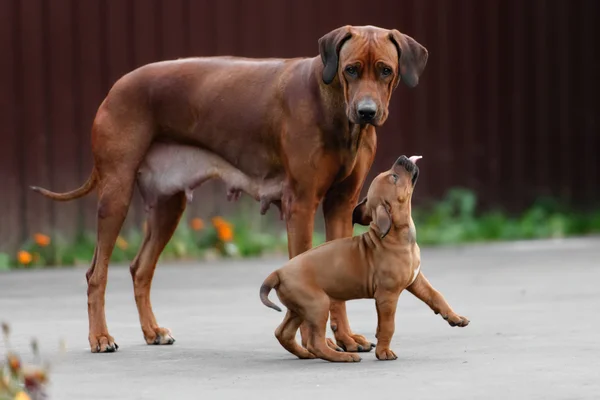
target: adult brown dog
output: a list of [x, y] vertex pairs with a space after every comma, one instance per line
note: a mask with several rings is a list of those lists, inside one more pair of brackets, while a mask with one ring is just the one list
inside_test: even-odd
[[[398, 358], [389, 346], [395, 329], [395, 312], [400, 293], [406, 289], [431, 307], [435, 314], [440, 314], [452, 326], [466, 327], [470, 320], [455, 313], [440, 293], [433, 288], [420, 270], [420, 249], [416, 242], [416, 231], [411, 215], [411, 197], [420, 171], [415, 163], [419, 157], [400, 156], [391, 169], [378, 175], [369, 188], [367, 197], [354, 209], [353, 221], [363, 225], [371, 224], [369, 231], [359, 236], [331, 241], [297, 256], [267, 277], [260, 289], [260, 297], [264, 305], [282, 311], [267, 298], [271, 289], [276, 289], [278, 297], [288, 309], [286, 316], [274, 333], [284, 348], [300, 358], [321, 358], [329, 361], [342, 362], [361, 361], [359, 354], [338, 352], [331, 348], [325, 339], [326, 324], [331, 300], [344, 301], [363, 298], [375, 298], [378, 318], [376, 357], [381, 360], [393, 360]], [[300, 347], [295, 340], [296, 331], [305, 320], [308, 324], [309, 332], [307, 349]]]
[[[91, 138], [94, 166], [88, 181], [81, 187], [71, 192], [59, 194], [37, 187], [32, 188], [52, 199], [66, 201], [84, 196], [94, 188], [98, 188], [97, 242], [93, 260], [87, 273], [88, 291], [89, 341], [92, 352], [111, 352], [118, 348], [107, 328], [104, 305], [108, 263], [131, 200], [138, 169], [152, 144], [156, 142], [187, 144], [211, 151], [256, 181], [280, 179], [282, 187], [281, 200], [273, 202], [282, 208], [287, 227], [289, 257], [297, 255], [311, 248], [315, 211], [322, 200], [328, 240], [352, 235], [351, 215], [376, 150], [375, 127], [382, 125], [388, 116], [388, 101], [401, 79], [410, 87], [416, 86], [428, 60], [427, 50], [412, 38], [397, 31], [368, 26], [362, 27], [343, 26], [319, 38], [320, 55], [313, 58], [276, 59], [252, 59], [232, 57], [202, 57], [151, 63], [126, 74], [115, 83], [98, 109], [92, 128]], [[157, 260], [175, 230], [186, 204], [186, 195], [182, 190], [149, 210], [148, 229], [139, 252], [131, 266], [135, 297], [143, 334], [148, 344], [171, 344], [173, 340], [169, 330], [158, 326], [150, 302], [150, 288]], [[338, 343], [349, 351], [370, 350], [370, 343], [350, 330], [344, 303], [333, 303], [331, 311], [331, 325]]]

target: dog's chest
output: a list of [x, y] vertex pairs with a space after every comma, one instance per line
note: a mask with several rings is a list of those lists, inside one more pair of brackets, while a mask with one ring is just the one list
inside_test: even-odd
[[361, 154], [365, 152], [369, 155], [369, 160], [375, 154], [375, 138], [374, 129], [365, 127], [362, 128], [357, 125], [353, 125], [349, 131], [338, 141], [336, 151], [338, 155], [338, 171], [336, 175], [335, 181], [338, 182], [348, 177], [357, 166], [357, 163], [361, 162], [360, 158]]
[[410, 282], [409, 283], [407, 286], [409, 286], [413, 284], [416, 279], [420, 271], [421, 266], [421, 262], [419, 261], [416, 267], [416, 268], [413, 269], [413, 271]]

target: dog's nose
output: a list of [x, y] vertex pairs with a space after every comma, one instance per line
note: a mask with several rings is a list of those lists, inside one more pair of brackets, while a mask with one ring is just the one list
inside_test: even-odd
[[359, 117], [362, 122], [369, 122], [374, 119], [377, 112], [377, 106], [374, 101], [370, 99], [366, 99], [359, 102], [357, 106], [357, 112]]
[[401, 155], [396, 161], [395, 165], [404, 165], [408, 159], [405, 155]]

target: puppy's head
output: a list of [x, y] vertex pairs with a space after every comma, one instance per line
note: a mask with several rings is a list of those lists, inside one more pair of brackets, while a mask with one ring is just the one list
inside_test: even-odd
[[380, 238], [384, 238], [389, 233], [393, 226], [398, 227], [408, 224], [411, 216], [411, 200], [413, 191], [419, 175], [419, 170], [416, 163], [422, 156], [407, 157], [402, 154], [396, 161], [390, 169], [379, 174], [371, 183], [367, 195], [353, 210], [353, 222], [364, 226], [370, 225], [376, 230]]

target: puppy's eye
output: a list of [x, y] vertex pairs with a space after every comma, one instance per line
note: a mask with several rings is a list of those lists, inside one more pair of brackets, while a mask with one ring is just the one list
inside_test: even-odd
[[388, 67], [384, 67], [381, 72], [382, 76], [386, 77], [392, 74], [392, 69]]
[[394, 184], [397, 183], [398, 179], [398, 175], [394, 174], [391, 175], [393, 180]]
[[358, 72], [356, 66], [347, 66], [345, 69], [346, 73], [352, 76], [356, 76]]

